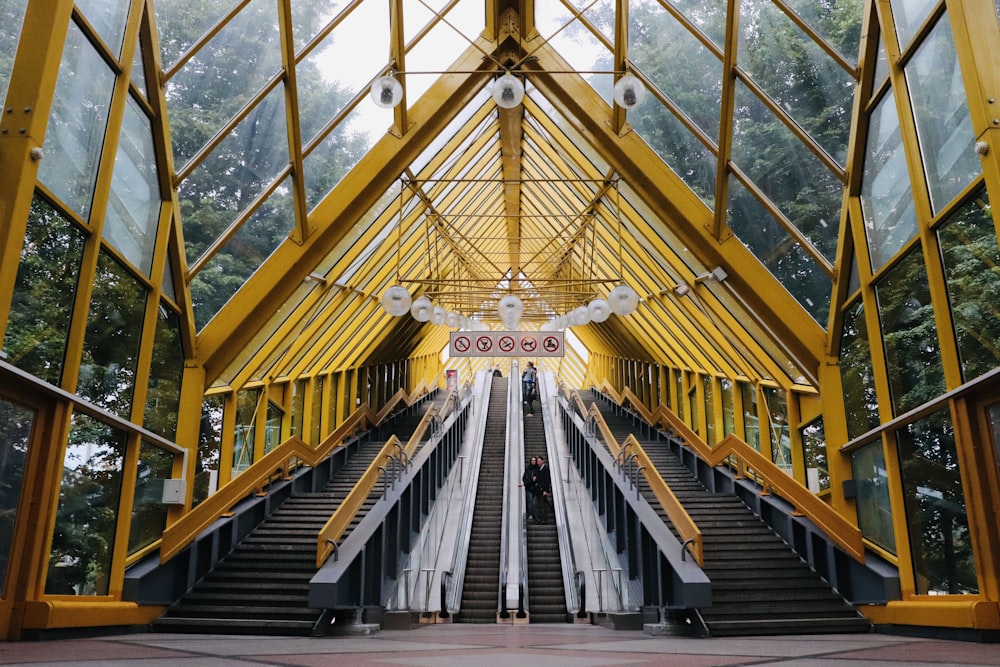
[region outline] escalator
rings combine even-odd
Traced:
[[[791,549],[786,542],[734,495],[710,493],[662,442],[644,440],[637,435],[640,443],[663,478],[702,533],[705,572],[712,582],[713,598],[711,607],[698,610],[711,636],[810,634],[871,632],[870,623]],[[631,419],[613,413],[607,400],[589,391],[580,391],[581,397],[588,406],[596,402],[616,439],[620,442],[630,433],[636,435]],[[673,528],[644,478],[640,475],[640,489],[650,506],[654,508],[669,527]]]
[[[567,610],[556,523],[550,510],[548,521],[544,524],[528,521],[527,526],[528,608],[530,623],[565,623],[569,617]],[[543,420],[540,410],[533,415],[524,417],[524,447],[526,460],[534,456],[548,456]]]
[[[500,554],[503,505],[503,485],[506,443],[507,377],[493,377],[488,405],[475,504],[473,514],[460,608],[454,619],[457,623],[497,623],[500,570]]]

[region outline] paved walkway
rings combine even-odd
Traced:
[[[317,638],[297,638],[164,634],[131,634],[82,639],[0,643],[0,664],[145,667],[234,667],[238,665],[301,666],[349,665],[353,667],[384,666],[455,667],[595,667],[618,665],[666,665],[692,667],[740,665],[798,667],[866,667],[870,665],[924,665],[938,667],[949,665],[1000,665],[1000,645],[911,638],[878,634],[700,639],[696,638],[648,635],[640,631],[622,631],[600,626],[576,625],[450,625],[421,626],[412,630],[382,631],[370,635]]]

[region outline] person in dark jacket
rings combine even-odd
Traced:
[[[546,523],[552,518],[551,493],[552,489],[551,482],[550,470],[543,456],[539,456],[535,458],[538,466],[534,476],[535,488],[535,507],[533,513],[535,520],[539,523]]]
[[[527,520],[534,521],[534,508],[536,501],[536,491],[535,477],[537,470],[537,460],[535,456],[529,458],[529,463],[522,477],[522,482],[518,485],[525,489],[525,496],[526,502],[525,506],[527,515]]]
[[[528,361],[525,369],[522,374],[522,397],[527,409],[526,416],[533,416],[533,403],[537,395],[537,372],[532,362]]]

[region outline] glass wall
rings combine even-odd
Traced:
[[[876,441],[851,452],[851,459],[854,481],[856,488],[856,501],[858,524],[864,537],[891,553],[896,553],[896,542],[893,524],[893,514],[890,499],[889,480],[882,443],[881,441]]]
[[[830,476],[828,463],[825,430],[823,417],[811,422],[800,429],[800,433],[802,445],[802,459],[805,464],[807,485],[810,491],[816,494],[830,489]]]
[[[35,411],[27,407],[4,398],[0,398],[0,597],[6,597],[6,576],[12,553],[14,530],[16,523],[22,486],[31,438],[35,420]]]

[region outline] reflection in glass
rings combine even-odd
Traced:
[[[803,449],[802,453],[805,466],[807,486],[812,493],[818,493],[830,489],[830,479],[827,452],[827,446],[825,438],[825,426],[822,416],[802,428],[800,432]]]
[[[304,420],[305,397],[307,388],[307,380],[304,379],[295,381],[292,385],[292,397],[291,412],[290,435],[305,439],[305,434],[303,430]]]
[[[100,158],[107,124],[109,107],[114,81],[114,74],[75,24],[71,22],[61,61],[58,79],[44,143],[45,159],[39,163],[38,178],[54,194],[72,210],[85,220],[89,217]]]
[[[714,138],[718,135],[722,81],[722,61],[669,13],[655,3],[642,3],[629,9],[629,57],[639,70],[647,77],[709,136]],[[724,21],[724,11],[716,10],[717,18]]]
[[[1000,252],[988,195],[985,189],[981,189],[972,199],[954,213],[937,231],[957,344],[962,370],[963,381],[967,382],[995,368],[1000,365],[1000,322],[995,307],[996,295],[1000,293],[1000,275],[996,272],[1000,264]]]
[[[355,164],[363,157],[370,145],[370,135],[364,132],[355,132],[356,126],[351,124],[362,115],[357,108],[314,148],[309,154],[304,157],[303,166],[306,190],[307,206],[311,210],[332,190]]]
[[[917,594],[974,594],[979,592],[963,489],[952,424],[947,408],[909,426],[897,433],[901,474]]]
[[[75,4],[114,56],[120,57],[124,34],[130,3],[126,2],[116,2],[105,0],[75,0]]]
[[[879,44],[875,69],[874,83],[873,90],[877,90],[887,78],[889,69],[888,62],[888,56],[885,49],[884,43],[881,39],[881,35],[876,35]]]
[[[44,593],[52,595],[107,595],[119,507],[125,447],[125,434],[86,415],[73,413],[68,443],[62,467],[63,472]]]
[[[159,539],[166,525],[168,507],[163,502],[164,481],[172,477],[173,454],[143,440],[140,450],[128,544],[128,553],[132,554]]]
[[[237,476],[249,467],[253,462],[254,458],[257,406],[261,393],[261,389],[242,389],[237,394],[237,407],[233,461],[233,477]]]
[[[888,477],[881,439],[851,452],[852,469],[857,491],[856,506],[859,527],[864,538],[873,542],[891,553],[896,554],[896,543],[893,529],[892,510],[890,499]]]
[[[736,90],[736,106],[734,112],[732,159],[750,178],[768,199],[776,205],[809,242],[832,264],[836,253],[843,183],[798,140],[745,85],[738,84]]]
[[[994,404],[987,409],[987,414],[990,427],[990,431],[994,452],[994,459],[997,463],[998,472],[1000,469],[1000,405]]]
[[[818,323],[825,327],[827,322],[832,284],[831,278],[785,229],[735,177],[730,176],[730,196],[727,218],[728,226],[744,245],[752,252]]]
[[[82,233],[59,214],[47,201],[35,196],[30,210],[2,349],[7,355],[8,362],[54,385],[60,384],[70,322],[85,241]]]
[[[921,44],[905,69],[924,167],[934,213],[938,212],[971,182],[981,171],[980,157],[973,148],[975,140],[963,82],[951,29],[946,14]]]
[[[917,228],[916,216],[893,94],[886,94],[872,113],[870,119],[860,199],[866,231],[872,270],[877,271],[908,241],[916,234]]]
[[[847,423],[848,437],[854,439],[879,425],[879,415],[867,325],[865,320],[863,303],[859,300],[845,310],[840,345],[839,363]]]
[[[0,597],[6,597],[5,585],[8,567],[12,554],[13,539],[26,463],[36,412],[28,408],[0,397],[0,481],[0,551]]]
[[[0,5],[0,104],[5,100],[14,60],[15,53],[26,8],[27,0],[4,0]]]
[[[707,375],[703,375],[704,401],[704,409],[707,425],[705,439],[709,445],[715,445],[718,441],[715,419],[714,402],[714,377]]]
[[[938,0],[889,0],[896,31],[897,39],[900,51],[905,51],[916,34],[919,28],[926,19]]]
[[[735,433],[735,401],[732,381],[727,378],[720,379],[721,389],[722,406],[723,422],[723,438],[731,434]]]
[[[223,395],[216,394],[204,397],[200,423],[197,456],[193,486],[193,507],[214,493],[218,485],[218,476],[221,457],[221,445],[225,399]]]
[[[251,0],[248,4],[217,34],[194,55],[166,84],[165,94],[169,111],[175,166],[179,170],[222,128],[281,67],[280,46],[276,4],[270,0]],[[266,122],[246,127],[245,122],[233,134],[240,136],[239,145],[246,147],[253,142],[254,131],[268,135],[272,128]],[[246,165],[235,170],[245,178],[255,159],[249,151],[225,162],[229,168]],[[284,123],[284,103],[280,102],[281,118]],[[201,37],[199,33],[190,37],[192,42]],[[186,25],[177,27],[182,31],[188,29]]]
[[[280,87],[260,103],[190,176],[181,183],[178,192],[184,223],[184,234],[188,263],[193,266],[200,258],[203,252],[217,240],[243,211],[247,209],[289,163],[283,96]],[[287,232],[294,220],[283,220],[280,227]]]
[[[864,7],[864,0],[838,0],[834,3],[827,0],[785,0],[785,3],[813,29],[834,46],[842,57],[853,65],[857,64]]]
[[[318,376],[313,378],[312,383],[312,406],[310,422],[310,431],[311,437],[309,443],[313,445],[318,445],[322,441],[324,434],[321,429],[322,407],[322,400],[325,376]],[[332,422],[329,427],[336,428],[336,422]]]
[[[683,394],[683,377],[682,372],[678,370],[674,370],[676,405],[676,412],[678,417],[683,420],[685,419]]]
[[[700,434],[701,432],[699,414],[696,391],[692,388],[688,395],[688,399],[690,420],[689,424],[694,432]]]
[[[184,355],[181,340],[180,318],[177,313],[163,302],[159,307],[143,426],[149,430],[171,441],[175,438],[184,364]]]
[[[105,240],[119,251],[147,277],[150,273],[161,200],[159,188],[150,120],[131,96],[127,100],[110,191],[103,234]]]
[[[265,427],[265,454],[281,444],[281,429],[284,412],[280,407],[269,400],[267,411],[267,417]]]
[[[739,64],[763,90],[794,118],[796,122],[840,164],[845,165],[851,118],[851,108],[855,84],[852,73],[845,70],[784,13],[768,0],[742,0],[740,15],[740,42],[737,51]],[[861,18],[860,3],[837,3],[852,6],[854,11],[837,12],[837,20],[845,25],[837,26],[841,32],[860,36]],[[852,59],[858,51],[858,41],[849,52]],[[772,167],[783,168],[781,160],[771,160]],[[827,9],[819,15],[830,17],[834,11]]]
[[[744,441],[759,452],[760,450],[760,441],[759,426],[757,412],[757,394],[754,386],[748,382],[743,381],[739,381],[743,410],[744,432]]]
[[[186,51],[214,25],[233,9],[233,0],[197,0],[198,12],[192,12],[189,0],[158,0],[154,4],[161,56],[164,70],[168,70],[182,54]],[[304,4],[320,5],[319,1]]]
[[[875,286],[894,413],[899,415],[940,395],[944,390],[944,379],[939,345],[925,267],[918,247],[908,255],[880,279]]]
[[[787,399],[783,390],[772,387],[763,387],[767,407],[769,422],[772,462],[790,475],[792,474],[791,448],[787,409]]]
[[[143,97],[148,99],[150,96],[146,81],[144,62],[144,52],[141,39],[137,41],[131,72],[132,80]]]
[[[290,182],[286,179],[240,228],[236,233],[207,263],[195,277],[191,284],[192,303],[197,325],[200,330],[214,316],[245,282],[266,260],[277,246],[286,239],[294,221],[294,215]]]
[[[77,393],[84,398],[124,418],[130,418],[146,297],[146,290],[124,267],[105,252],[101,252],[98,259],[90,310],[80,366]]]

